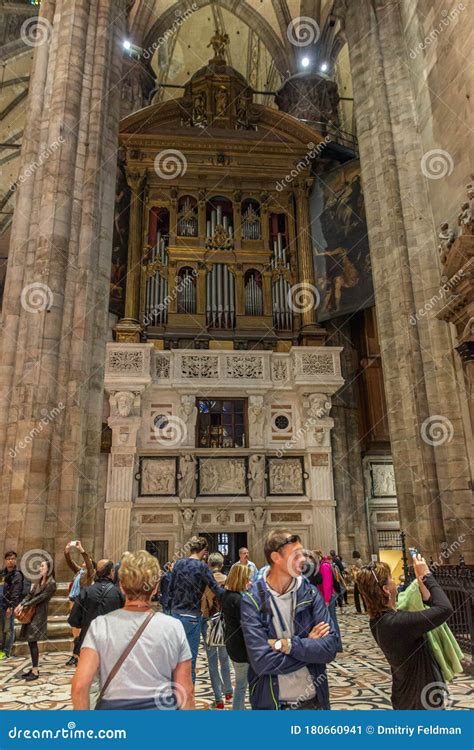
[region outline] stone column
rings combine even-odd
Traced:
[[[301,328],[299,334],[302,345],[324,345],[325,331],[317,322],[316,312],[317,302],[314,272],[314,263],[312,243],[310,229],[309,202],[309,193],[314,180],[310,177],[301,180],[297,186],[295,195],[296,205],[297,239],[299,271],[299,283],[295,285],[294,304],[295,309],[301,312]]]
[[[143,205],[142,193],[144,180],[144,172],[127,171],[127,181],[131,190],[130,203],[130,217],[128,251],[128,260],[126,284],[125,317],[115,327],[117,340],[121,342],[140,342],[141,326],[139,320],[141,266],[143,249],[142,244]]]
[[[43,0],[40,12],[44,42],[35,48],[25,133],[22,149],[22,168],[37,166],[19,186],[11,240],[3,307],[3,334],[0,353],[1,373],[0,454],[4,503],[4,548],[13,547],[24,553],[33,548],[47,549],[61,566],[64,541],[78,536],[91,553],[96,509],[102,408],[102,373],[107,327],[122,54],[121,41],[125,31],[126,9],[125,0]]]
[[[407,542],[421,548],[427,556],[438,557],[444,544],[450,545],[464,535],[471,526],[472,487],[467,457],[467,447],[448,327],[429,315],[417,317],[414,326],[409,319],[440,291],[440,267],[437,255],[432,212],[427,189],[427,179],[422,170],[423,151],[409,68],[402,63],[407,54],[398,1],[364,0],[354,4],[340,0],[335,12],[344,13],[353,79],[354,99],[373,273],[391,441],[402,528],[407,534]],[[473,557],[466,542],[461,551],[469,561]]]

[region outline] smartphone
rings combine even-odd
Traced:
[[[70,544],[71,546],[76,547],[77,547],[77,540],[73,540],[75,541],[71,541]]]
[[[417,549],[415,548],[409,548],[409,552],[411,557],[412,557],[419,554]]]

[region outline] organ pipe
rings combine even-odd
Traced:
[[[145,299],[145,317],[147,324],[156,325],[162,325],[167,322],[168,314],[168,284],[166,271],[168,264],[167,237],[158,230],[156,244],[152,249],[151,258],[151,262],[160,261],[161,269],[157,269],[154,275],[147,277]]]
[[[286,276],[289,275],[290,266],[286,259],[286,250],[284,246],[283,237],[282,233],[278,233],[276,238],[273,243],[273,256],[271,260],[271,267],[274,271],[273,275],[274,279],[272,286],[273,316],[274,327],[278,330],[291,330],[292,326],[292,312],[289,301],[290,285]]]
[[[245,286],[245,307],[246,315],[263,315],[263,297],[261,285],[257,281],[255,273],[251,273],[248,277]]]
[[[225,264],[215,264],[208,273],[206,279],[206,302],[207,322],[208,326],[216,328],[233,328],[235,321],[235,298],[234,277]]]

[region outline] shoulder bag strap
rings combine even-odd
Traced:
[[[96,704],[96,708],[103,697],[112,680],[113,680],[122,665],[136,644],[145,629],[155,614],[153,610],[136,631],[133,637],[113,667],[100,691]]]

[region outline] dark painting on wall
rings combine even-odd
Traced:
[[[127,263],[129,224],[130,190],[128,186],[123,168],[119,162],[117,166],[113,236],[113,242],[110,287],[109,310],[120,318],[124,317],[125,303],[125,292]]]
[[[318,308],[318,321],[324,321],[369,307],[374,304],[374,298],[364,202],[361,185],[359,160],[354,160],[317,177],[310,199],[311,231],[313,245],[316,283],[320,297]]]

